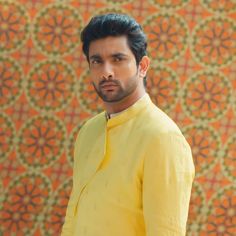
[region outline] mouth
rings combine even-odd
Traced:
[[[100,87],[102,90],[111,91],[115,89],[117,86],[118,88],[118,85],[112,82],[106,82],[102,83],[102,85]]]

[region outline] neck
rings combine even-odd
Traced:
[[[121,100],[117,102],[104,102],[104,105],[106,110],[108,114],[117,113],[122,111],[133,105],[136,101],[140,99],[146,92],[144,88],[139,91],[135,91],[131,94]]]

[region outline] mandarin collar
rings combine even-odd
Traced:
[[[152,103],[150,98],[148,94],[146,93],[144,96],[128,108],[119,114],[107,120],[107,128],[111,128],[119,125],[131,119],[137,115],[140,112],[147,107],[148,104]]]

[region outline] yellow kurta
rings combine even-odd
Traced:
[[[152,103],[147,94],[125,111],[107,121],[104,112],[89,120],[80,131],[75,144],[73,182],[73,187],[67,209],[65,221],[62,232],[62,236],[175,236],[185,235],[191,189],[194,176],[194,167],[190,147],[174,122],[164,113]]]

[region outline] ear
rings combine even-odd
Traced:
[[[150,64],[150,60],[148,56],[143,56],[139,64],[139,73],[141,78],[144,78],[145,77],[148,70]]]

